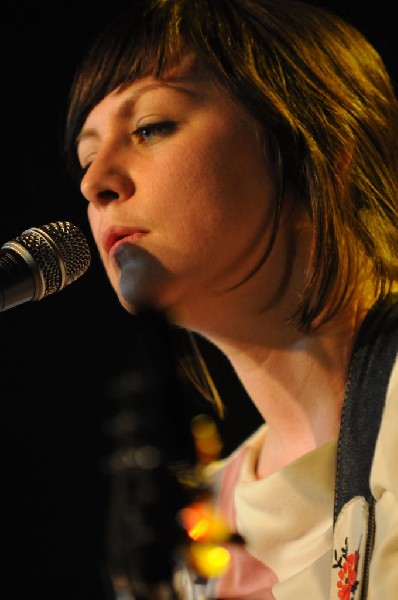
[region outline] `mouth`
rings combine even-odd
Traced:
[[[120,227],[112,227],[103,232],[102,238],[102,244],[104,249],[108,255],[112,256],[121,244],[126,243],[137,243],[141,238],[149,233],[149,231],[144,229]]]

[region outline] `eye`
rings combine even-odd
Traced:
[[[177,128],[177,124],[172,121],[161,121],[163,122],[151,123],[147,124],[140,127],[131,133],[136,139],[139,144],[147,144],[155,141],[159,138],[167,137],[173,133],[174,133]]]
[[[91,163],[87,164],[85,166],[81,166],[80,169],[81,175],[84,176],[88,170],[90,166]]]
[[[80,159],[78,155],[77,157],[78,165],[77,170],[78,168],[78,173],[77,173],[80,180],[82,180],[85,175],[93,162],[95,155],[95,153],[91,153],[88,155],[80,156]]]
[[[91,164],[92,163],[89,163],[83,166],[79,166],[77,170],[77,177],[80,182],[84,177],[88,170]]]

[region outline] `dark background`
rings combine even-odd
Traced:
[[[105,545],[104,538],[109,509],[108,486],[100,466],[111,445],[103,427],[109,415],[108,382],[129,366],[135,340],[135,320],[120,307],[99,265],[86,220],[86,204],[66,174],[59,151],[67,95],[74,68],[89,34],[126,3],[114,2],[101,8],[94,2],[58,2],[26,5],[16,2],[3,5],[1,17],[1,140],[2,144],[0,245],[29,228],[60,220],[71,220],[86,234],[93,251],[92,264],[86,275],[60,293],[1,313],[1,402],[4,439],[2,469],[3,477],[2,550],[5,557],[0,571],[1,597],[5,600],[21,600],[32,596],[42,599],[104,600],[106,594],[102,572]],[[398,56],[392,7],[390,1],[383,0],[375,4],[336,2],[322,2],[360,27],[381,53],[394,78],[398,78]],[[211,353],[210,362],[227,406],[227,417],[221,425],[225,454],[258,424],[258,416],[241,390],[232,393],[233,375],[217,354]]]

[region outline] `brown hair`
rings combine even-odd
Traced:
[[[296,318],[299,328],[308,329],[321,314],[321,322],[327,321],[348,301],[365,270],[374,282],[374,293],[381,298],[396,284],[398,248],[398,104],[391,81],[379,54],[357,29],[324,9],[295,0],[134,0],[126,11],[99,35],[84,56],[72,86],[66,126],[65,150],[71,172],[79,174],[75,143],[82,126],[91,109],[109,93],[126,87],[136,79],[149,73],[160,77],[170,60],[178,60],[179,53],[187,47],[193,49],[211,76],[258,121],[278,174],[279,196],[275,211],[275,232],[286,182],[294,188],[313,224],[313,237],[307,283]]]

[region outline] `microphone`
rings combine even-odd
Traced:
[[[51,294],[58,292],[84,274],[90,265],[91,257],[89,246],[85,237],[77,226],[67,221],[58,221],[38,227],[33,227],[26,230],[14,239],[5,243],[0,249],[0,311],[4,311],[28,301],[37,301]]]

